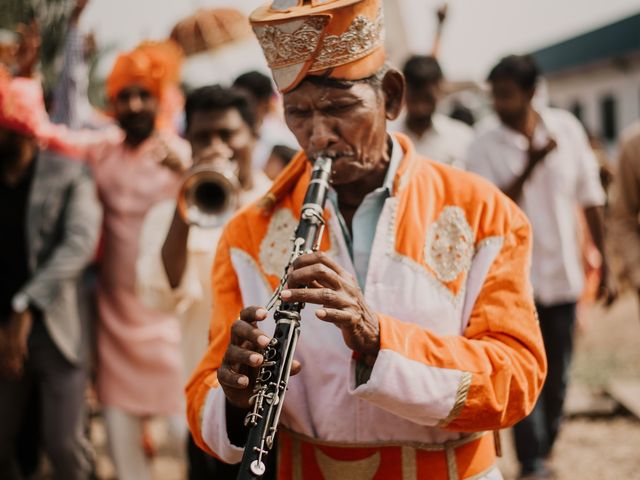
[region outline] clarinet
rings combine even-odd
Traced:
[[[244,424],[250,428],[237,480],[260,479],[266,472],[266,458],[273,447],[279,420],[289,380],[295,350],[300,331],[301,311],[304,307],[304,303],[289,303],[281,301],[280,294],[285,283],[289,267],[299,255],[319,250],[324,228],[323,210],[326,200],[331,172],[332,158],[321,156],[315,160],[310,182],[303,203],[300,220],[294,235],[292,252],[283,276],[267,308],[272,308],[275,304],[274,319],[276,323],[275,334],[263,354],[264,361],[259,370],[250,403],[253,409],[247,414]]]

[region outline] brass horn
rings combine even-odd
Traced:
[[[189,224],[204,228],[213,228],[221,226],[231,217],[238,205],[238,198],[240,186],[235,172],[231,169],[220,168],[212,165],[203,165],[193,168],[188,172],[182,185],[178,201],[178,209],[183,219]]]

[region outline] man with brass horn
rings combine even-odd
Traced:
[[[242,210],[226,226],[219,242],[212,277],[214,304],[208,349],[187,387],[189,425],[198,446],[230,464],[242,461],[247,432],[244,422],[265,348],[271,340],[266,305],[285,268],[311,172],[311,161],[322,156],[333,157],[332,186],[324,215],[327,226],[319,252],[300,256],[291,266],[281,298],[287,303],[304,302],[299,340],[280,419],[277,479],[407,479],[502,478],[495,464],[494,436],[487,432],[512,425],[532,410],[546,374],[546,362],[529,281],[531,230],[524,214],[499,190],[478,177],[420,157],[404,134],[388,135],[386,123],[398,116],[404,92],[403,74],[384,66],[382,13],[380,0],[278,0],[255,11],[250,18],[283,97],[286,122],[303,148],[260,202]]]
[[[210,276],[216,243],[220,237],[222,224],[235,209],[258,198],[268,190],[270,182],[260,170],[253,168],[251,161],[256,138],[254,110],[250,97],[240,89],[206,86],[193,91],[187,98],[185,107],[186,125],[185,135],[191,146],[193,159],[193,168],[187,172],[184,186],[177,199],[167,200],[156,205],[146,216],[140,240],[140,254],[137,264],[137,290],[142,301],[149,307],[176,315],[180,321],[184,381],[186,381],[206,350],[211,306],[211,283]],[[214,475],[223,475],[226,467],[206,458],[190,440],[189,449],[189,479],[210,478]],[[220,198],[206,199],[208,189]],[[195,203],[185,204],[185,196],[195,198]],[[198,189],[204,191],[204,201]]]

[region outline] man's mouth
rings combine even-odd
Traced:
[[[133,116],[135,117],[130,117],[126,120],[129,124],[138,125],[145,124],[147,123],[147,119],[145,117],[141,116]]]
[[[351,152],[320,152],[320,153],[314,156],[314,158],[317,158],[321,156],[330,158],[334,161],[338,159],[349,158],[353,158],[355,155]]]

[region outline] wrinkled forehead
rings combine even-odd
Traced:
[[[371,85],[365,81],[343,81],[329,78],[325,79],[319,79],[316,77],[308,77],[292,91],[283,94],[283,103],[286,109],[287,105],[301,104],[322,107],[349,100],[356,101],[369,102],[375,99],[377,90]]]

